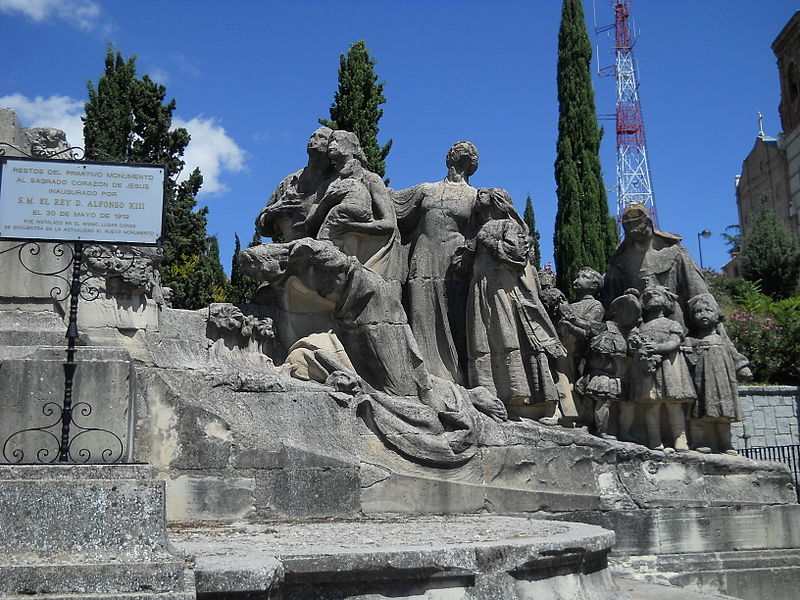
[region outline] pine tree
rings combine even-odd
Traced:
[[[165,103],[166,87],[153,82],[147,74],[140,79],[136,75],[135,55],[124,60],[121,53],[108,46],[105,59],[105,71],[94,87],[91,81],[87,83],[89,100],[85,103],[84,132],[87,159],[92,160],[165,165],[167,181],[165,195],[164,258],[161,265],[163,285],[173,288],[173,305],[177,308],[196,309],[206,305],[212,297],[208,273],[220,271],[219,258],[213,256],[206,231],[208,208],[196,209],[196,197],[202,184],[202,176],[197,169],[179,185],[174,182],[184,165],[182,157],[191,137],[184,128],[171,129],[175,100]]]
[[[617,237],[613,219],[610,215],[600,166],[599,151],[602,132],[598,127],[590,72],[591,48],[585,25],[581,0],[563,0],[558,45],[557,79],[559,110],[557,153],[555,164],[558,204],[554,237],[554,253],[557,275],[557,285],[566,292],[572,293],[572,282],[579,269],[585,266],[592,267],[601,272],[605,271],[608,259],[616,247]]]
[[[356,133],[367,158],[367,168],[384,178],[386,168],[385,161],[392,144],[391,138],[382,148],[377,139],[379,128],[378,123],[384,112],[378,107],[386,102],[383,92],[384,83],[379,81],[373,69],[378,62],[371,58],[363,39],[351,45],[346,55],[340,55],[340,64],[338,72],[339,86],[330,109],[330,120],[319,119],[320,123],[334,129],[342,129]]]
[[[800,245],[792,236],[786,224],[778,219],[774,212],[768,205],[764,204],[757,213],[752,227],[745,237],[741,255],[742,272],[744,279],[754,282],[759,281],[763,293],[776,299],[781,299],[792,295],[797,289],[800,276]]]
[[[247,303],[251,301],[254,294],[260,284],[258,280],[242,273],[237,261],[237,256],[241,248],[241,244],[238,234],[235,234],[235,246],[232,261],[229,301],[236,304]],[[253,238],[247,247],[259,246],[262,242],[261,236],[256,229]]]
[[[531,249],[529,255],[532,266],[538,271],[541,267],[540,234],[537,230],[534,211],[531,196],[527,194],[526,203],[523,218],[529,230],[529,235],[531,242]]]

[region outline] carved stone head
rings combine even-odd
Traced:
[[[446,160],[446,165],[448,169],[452,168],[461,173],[467,177],[471,176],[478,169],[478,152],[476,147],[471,142],[465,141],[459,141],[454,144],[447,153]]]
[[[646,241],[653,236],[653,223],[649,212],[643,204],[635,203],[628,206],[624,211],[622,217],[622,225],[625,232],[626,239],[635,242],[641,242]]]
[[[319,154],[324,155],[327,153],[329,140],[333,130],[325,126],[322,126],[313,132],[307,144],[307,152],[310,156],[313,154]]]
[[[353,158],[357,159],[362,165],[366,165],[366,157],[360,145],[358,138],[354,133],[343,130],[335,130],[332,133],[328,142],[328,156],[333,163],[339,167],[343,166],[349,160]]]

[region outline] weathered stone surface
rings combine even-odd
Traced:
[[[164,512],[164,485],[152,477],[153,469],[147,465],[59,466],[20,465],[0,467],[0,524],[4,537],[0,552],[0,595],[70,595],[93,594],[115,596],[145,597],[163,592],[175,598],[188,598],[193,588],[187,588],[182,557],[176,555],[166,536]]]
[[[631,556],[715,552],[723,552],[735,550],[780,550],[800,547],[800,529],[798,525],[800,505],[795,504],[721,507],[659,508],[628,510],[578,512],[548,516],[562,520],[574,520],[595,524],[616,531],[617,537],[614,552],[616,556]]]
[[[739,387],[739,395],[742,407],[743,421],[732,424],[732,434],[737,449],[768,446],[800,444],[800,386],[748,386]]]
[[[217,577],[218,565],[235,564],[240,571],[254,569],[252,585],[277,591],[284,598],[424,598],[437,599],[468,598],[476,600],[559,597],[603,599],[620,597],[606,567],[606,554],[613,539],[610,533],[599,528],[576,524],[550,523],[503,517],[465,517],[282,524],[235,524],[221,531],[187,527],[172,529],[179,546],[197,557],[196,574],[201,591],[222,593],[244,590],[245,575],[226,580]],[[271,552],[284,571],[272,567],[272,561],[254,560]]]
[[[4,142],[15,147],[14,149],[7,146],[3,146],[6,156],[29,156],[31,153],[30,144],[24,130],[20,125],[15,112],[8,108],[0,108],[0,142]]]
[[[0,346],[0,360],[2,371],[0,382],[0,408],[6,416],[0,423],[0,438],[5,459],[10,462],[38,462],[54,458],[57,454],[61,434],[60,409],[64,395],[64,370],[65,351],[63,347]],[[132,441],[129,437],[129,423],[135,401],[134,371],[130,357],[124,349],[112,348],[80,347],[76,354],[78,365],[74,380],[73,397],[74,406],[70,453],[74,460],[111,462],[131,456]],[[19,433],[26,429],[37,427],[47,428]],[[83,428],[100,428],[83,432]],[[37,457],[40,450],[46,453]]]
[[[735,594],[736,598],[747,600],[761,600],[767,598],[779,600],[795,600],[797,592],[797,580],[800,575],[800,550],[741,551],[632,557],[613,561],[613,568],[616,573],[623,573],[627,576],[667,582],[671,584],[711,594]]]

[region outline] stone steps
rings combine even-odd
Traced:
[[[188,600],[195,597],[193,576],[186,568],[182,556],[173,549],[166,535],[164,482],[156,479],[152,468],[147,465],[0,465],[0,530],[5,535],[0,549],[0,596],[7,598],[97,599],[145,600],[149,599]]]
[[[90,564],[77,564],[59,563],[43,565],[0,565],[0,594],[24,592],[28,594],[84,593],[109,593],[121,590],[147,590],[155,592],[163,592],[173,590],[176,581],[180,580],[184,570],[184,562],[169,557],[173,560],[138,562],[98,562]]]

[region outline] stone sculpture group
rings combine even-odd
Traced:
[[[243,250],[238,259],[244,272],[264,282],[253,301],[273,308],[276,337],[285,351],[285,369],[296,378],[317,381],[357,400],[363,415],[389,445],[409,457],[434,465],[456,465],[469,460],[483,433],[485,420],[532,417],[547,425],[586,426],[604,438],[640,442],[656,450],[736,453],[731,446],[730,423],[741,418],[736,384],[750,375],[747,360],[737,352],[726,334],[719,309],[701,273],[676,235],[656,230],[645,207],[632,205],[623,214],[624,241],[611,258],[605,274],[582,268],[574,282],[575,300],[569,303],[547,272],[536,273],[529,262],[530,233],[505,189],[472,187],[468,181],[478,166],[478,150],[469,142],[456,142],[446,155],[447,174],[443,180],[394,191],[366,167],[366,158],[354,133],[321,127],[309,139],[307,165],[280,183],[257,219],[260,233],[280,241]]]

